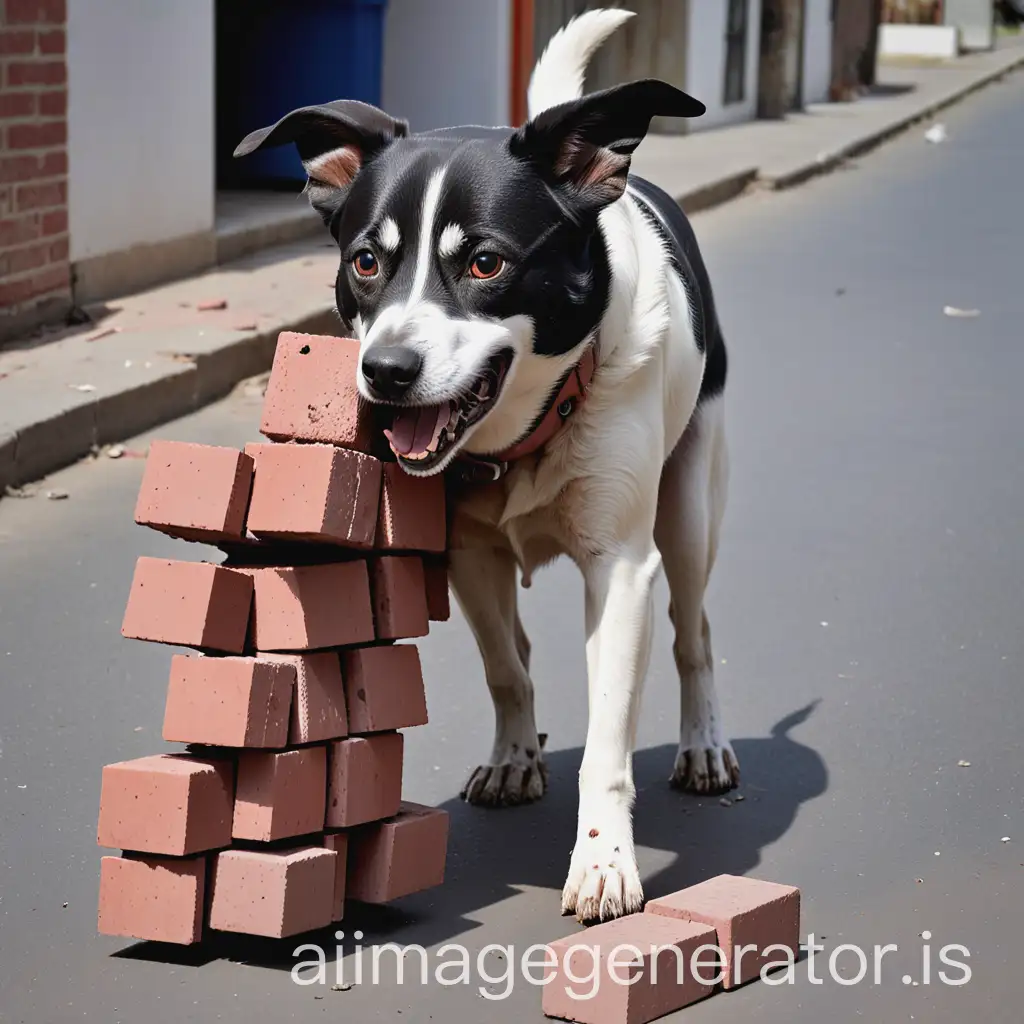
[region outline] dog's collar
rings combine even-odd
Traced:
[[[500,479],[508,470],[509,464],[538,451],[552,440],[587,398],[597,365],[596,343],[588,346],[577,364],[570,368],[561,380],[552,400],[540,413],[525,435],[509,448],[493,456],[483,456],[464,453],[457,458],[451,469],[465,482],[473,483],[491,482]]]

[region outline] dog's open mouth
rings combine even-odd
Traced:
[[[423,473],[440,464],[459,443],[468,429],[480,421],[491,409],[499,397],[512,362],[513,351],[505,348],[489,359],[481,373],[463,394],[439,404],[420,406],[393,406],[394,417],[392,424],[384,433],[400,463],[415,473]]]

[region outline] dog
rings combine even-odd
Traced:
[[[671,784],[698,793],[724,792],[738,784],[739,768],[719,711],[704,593],[717,549],[728,476],[723,403],[727,358],[708,277],[692,228],[677,204],[655,186],[628,173],[632,154],[655,116],[698,117],[704,104],[666,83],[646,79],[583,95],[584,72],[595,49],[632,14],[621,10],[594,10],[573,20],[553,36],[535,68],[528,91],[529,121],[519,129],[470,126],[410,134],[408,124],[364,103],[345,100],[297,110],[243,140],[235,155],[294,142],[308,174],[306,193],[342,251],[335,292],[340,317],[361,343],[357,388],[391,423],[384,431],[397,462],[414,477],[445,472],[451,481],[449,585],[477,639],[495,712],[496,732],[489,760],[471,774],[462,797],[476,805],[512,805],[541,798],[547,781],[529,671],[530,645],[517,611],[517,570],[525,587],[537,569],[563,553],[574,560],[584,575],[589,724],[579,777],[578,827],[561,906],[582,921],[607,920],[642,908],[643,891],[634,853],[632,756],[640,698],[651,646],[653,583],[663,566],[668,581],[681,700],[681,734]]]

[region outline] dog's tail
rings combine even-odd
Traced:
[[[595,51],[614,31],[635,15],[633,11],[618,9],[598,9],[583,13],[569,22],[551,38],[534,68],[528,91],[528,111],[531,118],[549,108],[582,96],[586,68]]]

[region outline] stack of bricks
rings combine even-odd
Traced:
[[[35,323],[63,315],[70,305],[67,175],[67,118],[66,5],[64,0],[0,0],[0,342],[32,327]]]
[[[402,801],[403,729],[427,723],[427,708],[417,646],[398,642],[427,635],[429,622],[448,618],[444,489],[441,478],[416,479],[377,457],[380,437],[355,390],[357,343],[342,339],[284,333],[279,340],[260,427],[269,442],[232,449],[168,442],[152,444],[136,509],[136,522],[176,537],[215,544],[227,555],[221,564],[141,558],[137,565],[121,633],[126,637],[193,648],[200,654],[173,656],[162,737],[187,749],[108,766],[103,770],[98,844],[125,852],[102,859],[98,929],[101,933],[186,944],[200,941],[206,928],[281,938],[341,921],[346,897],[379,904],[443,882],[448,825],[446,812]]]
[[[584,934],[570,936],[551,944],[543,1003],[545,1015],[586,1024],[643,1024],[681,1009],[718,991],[733,989],[759,978],[764,970],[795,962],[800,953],[800,893],[798,888],[741,876],[722,875],[647,903],[645,911],[592,927]]]

